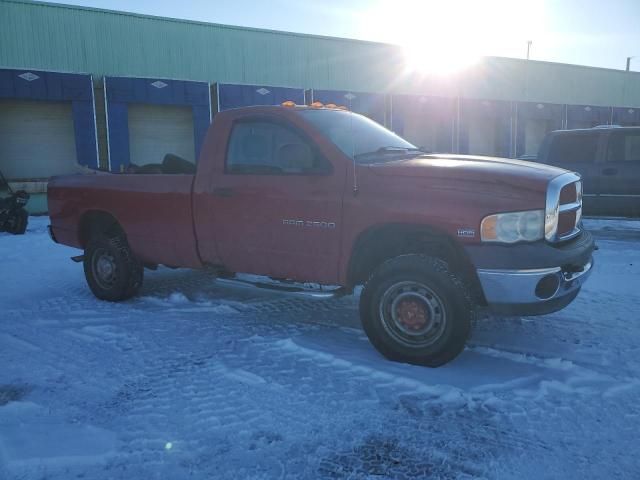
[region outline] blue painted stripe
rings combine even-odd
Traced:
[[[298,104],[304,104],[305,97],[303,89],[260,85],[219,84],[217,85],[219,111],[248,106],[267,105],[280,105],[282,102],[290,100]]]

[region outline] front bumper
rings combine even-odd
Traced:
[[[478,276],[487,302],[491,311],[502,314],[519,315],[541,315],[557,311],[565,307],[574,300],[584,283],[592,272],[593,264],[593,258],[579,271],[564,270],[560,267],[530,270],[478,270]]]
[[[579,237],[561,246],[539,245],[538,250],[532,245],[514,246],[505,251],[488,246],[469,253],[476,267],[477,275],[488,307],[492,312],[509,315],[541,315],[560,310],[573,301],[592,271],[594,263],[592,255],[595,245],[589,232],[583,232]],[[505,255],[512,267],[505,268]]]

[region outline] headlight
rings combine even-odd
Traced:
[[[531,242],[542,239],[544,235],[545,217],[543,210],[531,210],[533,211],[513,212],[491,215],[484,218],[481,223],[481,240],[485,242],[516,243],[514,242],[525,241]]]

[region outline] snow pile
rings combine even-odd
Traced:
[[[0,257],[3,261],[0,307],[0,479],[139,478],[515,478],[638,478],[640,461],[633,448],[640,443],[640,290],[639,221],[588,220],[600,245],[592,277],[575,303],[560,313],[536,318],[482,317],[476,322],[467,350],[453,362],[437,370],[387,362],[370,345],[359,325],[356,298],[318,300],[217,283],[207,273],[164,269],[147,273],[141,296],[119,305],[98,301],[87,291],[81,267],[68,259],[78,251],[53,244],[46,235],[47,218],[32,218],[27,236],[0,235]]]

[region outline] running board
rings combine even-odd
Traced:
[[[264,282],[256,282],[235,278],[217,278],[216,282],[232,285],[245,285],[261,289],[299,295],[303,295],[312,297],[325,299],[332,298],[338,298],[352,293],[345,287],[340,287],[329,290],[307,289],[300,287],[276,284]]]

